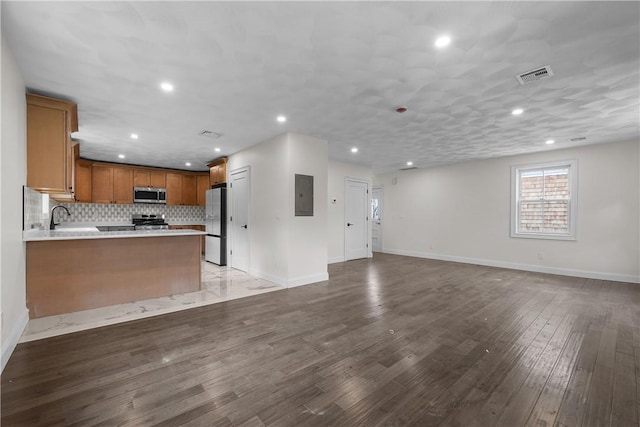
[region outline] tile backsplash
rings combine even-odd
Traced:
[[[200,206],[177,206],[142,204],[107,204],[85,203],[63,203],[62,205],[68,208],[71,214],[70,218],[64,211],[56,210],[56,222],[131,222],[132,214],[164,214],[167,222],[186,222],[193,221],[198,223],[204,221],[205,217],[205,208]]]
[[[23,188],[23,230],[28,230],[36,228],[44,228],[49,219],[49,196],[38,192],[25,186]]]

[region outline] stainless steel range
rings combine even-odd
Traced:
[[[135,230],[155,230],[168,229],[168,223],[166,223],[164,215],[150,214],[133,214],[132,218],[132,222],[134,226]]]

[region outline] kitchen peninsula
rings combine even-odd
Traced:
[[[81,229],[31,230],[23,232],[23,239],[26,243],[26,276],[27,303],[30,319],[171,295],[196,291],[200,289],[201,237],[204,233],[196,230],[149,230],[100,232],[95,226]]]

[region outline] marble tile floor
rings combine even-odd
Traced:
[[[173,312],[279,290],[286,288],[264,280],[253,277],[243,272],[226,267],[221,267],[211,263],[203,261],[201,275],[202,286],[200,291],[151,299],[124,304],[35,319],[30,320],[19,341],[21,343],[114,324]]]

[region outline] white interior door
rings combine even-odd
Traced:
[[[368,183],[366,182],[347,179],[345,185],[345,260],[364,258],[368,257],[368,213],[369,209],[368,196]]]
[[[245,272],[249,272],[249,264],[250,260],[249,249],[249,240],[250,226],[249,222],[250,180],[250,173],[249,169],[244,169],[230,173],[230,188],[232,199],[232,209],[230,225],[232,242],[231,249],[231,267]]]
[[[381,187],[375,187],[372,189],[371,204],[372,237],[372,250],[376,252],[382,252],[382,227],[383,205],[383,191]]]

